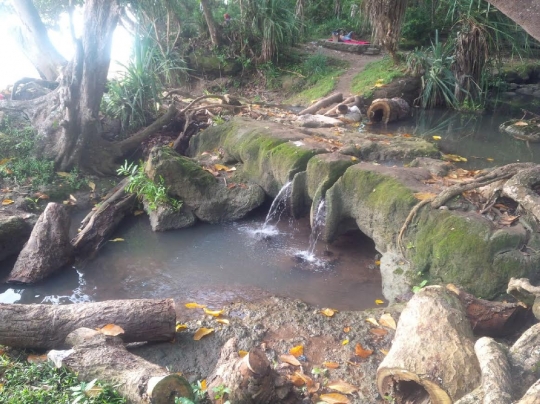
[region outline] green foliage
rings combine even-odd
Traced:
[[[412,287],[412,289],[413,293],[417,293],[423,288],[427,285],[428,281],[427,279],[423,279],[419,284]]]
[[[2,371],[0,375],[0,382],[2,386],[0,394],[0,403],[11,404],[47,403],[64,404],[80,403],[93,404],[121,404],[127,402],[112,387],[95,381],[92,385],[100,387],[93,398],[84,394],[86,384],[81,384],[77,379],[76,375],[64,368],[58,369],[53,367],[48,363],[30,363],[23,359],[12,360],[5,356],[0,356],[0,367]]]
[[[359,94],[365,97],[371,97],[376,84],[384,85],[388,84],[397,78],[405,76],[404,75],[402,66],[395,66],[393,62],[388,56],[382,59],[383,60],[368,63],[362,72],[361,72],[354,77],[352,83],[352,92],[355,94]]]
[[[146,201],[150,210],[156,210],[159,205],[167,205],[178,212],[182,206],[183,202],[169,196],[163,177],[160,176],[158,181],[156,183],[147,177],[144,171],[144,167],[142,164],[139,166],[125,161],[124,165],[120,167],[116,172],[120,175],[129,176],[130,180],[126,188],[126,192],[137,194],[137,197]]]

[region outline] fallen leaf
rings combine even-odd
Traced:
[[[45,200],[49,199],[49,196],[46,194],[40,192],[36,192],[38,193],[35,193],[35,195],[38,199]]]
[[[414,197],[419,200],[425,200],[433,198],[437,196],[436,194],[428,192],[420,192],[412,194]]]
[[[376,319],[374,318],[367,318],[366,321],[378,327],[380,326]]]
[[[289,379],[295,387],[302,387],[305,383],[304,379],[299,376],[295,373],[296,374],[289,375]]]
[[[348,404],[350,403],[349,399],[345,396],[339,393],[331,393],[327,394],[323,394],[318,398],[324,402],[330,404]]]
[[[215,320],[220,324],[229,325],[230,321],[227,319],[226,319],[219,318]]]
[[[381,305],[386,303],[384,301],[380,299],[376,299],[375,302],[376,305]]]
[[[351,156],[351,161],[356,161],[359,159],[353,156],[352,158]]]
[[[42,363],[48,361],[47,356],[46,354],[40,355],[29,354],[27,358],[27,362],[32,363]]]
[[[113,324],[108,324],[104,326],[104,327],[96,329],[99,332],[105,335],[112,336],[116,336],[124,333],[124,329],[121,327],[117,325]]]
[[[211,316],[218,317],[222,314],[223,314],[223,310],[210,310],[204,307],[203,308],[204,312],[209,315]]]
[[[387,330],[380,328],[376,328],[374,329],[370,329],[370,332],[375,335],[380,337],[385,335],[389,332]]]
[[[348,344],[349,343],[349,339],[345,339],[341,341],[341,343],[343,346]]]
[[[201,391],[206,391],[207,389],[207,383],[206,379],[203,379],[200,383],[200,387]]]
[[[346,333],[350,332],[351,328],[350,326],[345,326],[343,329],[344,332]]]
[[[339,364],[337,362],[325,361],[324,363],[323,361],[323,366],[330,369],[335,369],[339,368]]]
[[[494,160],[493,158],[486,158],[486,161],[491,162],[495,161]]]
[[[402,137],[409,138],[413,137],[413,135],[409,134],[403,134]]]
[[[70,201],[74,202],[75,204],[77,201],[77,200],[74,196],[70,194],[69,197]]]
[[[376,266],[380,266],[381,262],[382,261],[378,260],[374,262]]]
[[[248,353],[248,351],[243,350],[239,350],[238,353],[239,357],[241,358],[245,357]]]
[[[366,358],[373,354],[373,350],[365,349],[364,349],[360,343],[357,343],[355,347],[355,355],[356,355],[362,358]]]
[[[200,327],[195,333],[193,337],[193,339],[197,341],[204,337],[205,336],[210,334],[214,332],[214,329],[210,328]]]
[[[185,304],[185,307],[191,309],[201,308],[205,308],[206,306],[207,305],[202,305],[194,302],[190,302]]]
[[[319,312],[321,312],[323,314],[328,317],[330,317],[334,316],[335,313],[339,311],[334,309],[329,308],[325,308]]]
[[[95,187],[96,187],[95,183],[91,181],[90,181],[87,183],[89,187],[92,191],[95,191]]]
[[[441,140],[442,139],[441,136],[440,136],[435,135],[431,137],[435,140]]]
[[[293,355],[287,354],[283,354],[281,355],[280,356],[280,361],[288,363],[294,366],[301,366],[301,364]]]
[[[93,385],[94,386],[88,387],[85,390],[85,392],[86,396],[91,397],[96,397],[102,393],[103,392],[103,388],[102,387]]]
[[[4,199],[2,202],[2,204],[3,206],[10,205],[14,203],[14,201],[10,199]]]
[[[458,155],[450,154],[442,154],[443,161],[444,160],[456,162],[466,162],[468,161],[467,158]]]
[[[215,164],[214,167],[215,170],[220,171],[228,171],[230,168],[224,165],[219,164]]]
[[[137,210],[133,212],[134,216],[137,216],[142,214],[145,212],[142,210]]]
[[[109,240],[111,242],[121,242],[126,241],[122,238],[117,238]]]
[[[351,394],[359,389],[356,388],[356,387],[350,384],[340,380],[336,380],[338,381],[331,382],[326,386],[330,389],[335,390],[341,393],[347,394]]]
[[[2,166],[6,164],[13,159],[9,158],[2,158],[4,159],[0,159],[0,166]]]
[[[187,325],[183,324],[176,324],[176,332],[181,332],[187,329],[188,328]]]
[[[385,356],[388,355],[388,350],[382,349],[380,349],[380,352],[384,354]]]
[[[303,355],[304,348],[301,344],[290,349],[289,353],[294,356],[297,357]]]
[[[386,313],[382,315],[379,321],[381,325],[395,330],[396,328],[396,323],[391,314],[387,313]]]
[[[62,177],[69,177],[70,175],[69,173],[65,172],[56,172],[56,174]]]
[[[515,126],[526,126],[530,125],[526,122],[522,121],[517,121],[519,122],[516,122],[512,125]]]

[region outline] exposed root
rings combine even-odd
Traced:
[[[436,198],[430,198],[423,200],[418,203],[412,208],[407,217],[399,232],[397,242],[401,253],[405,258],[405,250],[403,246],[403,236],[409,225],[412,221],[420,209],[424,206],[432,202]]]

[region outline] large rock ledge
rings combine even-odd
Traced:
[[[203,153],[218,150],[224,154],[224,162],[237,164],[238,174],[261,187],[267,195],[274,197],[285,184],[292,180],[291,214],[297,217],[311,212],[312,217],[323,197],[326,202],[326,223],[322,238],[330,243],[346,230],[359,229],[374,240],[376,248],[382,255],[381,268],[384,296],[391,301],[410,290],[411,286],[427,279],[431,283],[454,283],[476,295],[489,299],[503,292],[510,277],[535,277],[540,260],[540,238],[535,230],[518,222],[510,226],[498,228],[490,221],[474,211],[466,211],[459,202],[439,210],[422,209],[404,235],[405,255],[398,245],[398,234],[410,211],[418,202],[414,193],[439,192],[426,183],[431,177],[430,167],[400,167],[383,165],[385,159],[393,161],[425,156],[431,157],[439,155],[433,145],[420,139],[379,137],[371,134],[345,133],[339,136],[301,131],[297,129],[267,122],[259,122],[243,119],[235,119],[229,123],[208,129],[191,139],[189,154],[196,159]],[[360,162],[371,157],[378,161]],[[527,254],[522,253],[527,246]]]
[[[19,253],[28,239],[33,227],[37,220],[37,215],[22,212],[15,214],[0,212],[0,261],[8,257]]]

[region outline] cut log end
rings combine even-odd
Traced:
[[[378,372],[377,378],[379,391],[384,396],[389,396],[395,399],[397,404],[407,403],[410,404],[452,404],[452,400],[446,392],[436,384],[424,379],[423,381],[416,375],[410,372],[405,371],[401,369],[385,369]]]
[[[153,404],[169,404],[174,401],[175,397],[192,397],[192,391],[191,387],[186,379],[177,374],[171,374],[163,377],[152,377],[148,382],[147,394]]]

